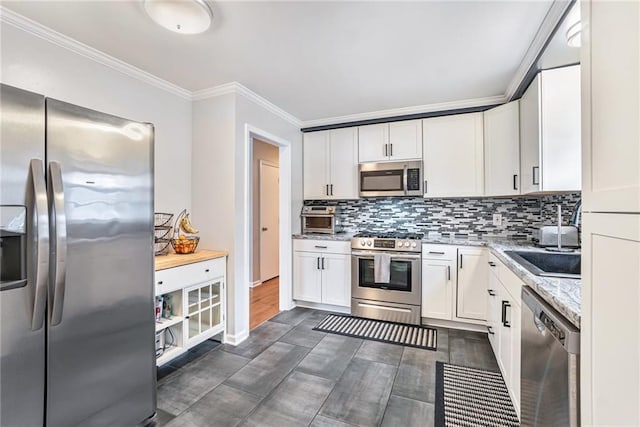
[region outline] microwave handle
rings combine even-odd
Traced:
[[[403,185],[405,197],[408,193],[408,167],[405,163],[403,173]]]

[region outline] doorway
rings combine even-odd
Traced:
[[[253,186],[252,203],[253,207],[252,218],[253,239],[252,246],[252,274],[250,294],[250,330],[273,317],[279,312],[279,221],[280,196],[279,191],[279,151],[278,147],[254,137],[252,145],[252,175]]]

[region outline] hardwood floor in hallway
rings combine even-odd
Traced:
[[[275,277],[250,290],[250,329],[253,329],[273,317],[279,313],[279,277]]]

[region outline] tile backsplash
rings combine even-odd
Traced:
[[[555,223],[557,203],[563,204],[563,219],[568,222],[575,204],[580,198],[580,192],[552,196],[501,198],[458,198],[434,199],[394,197],[390,198],[368,198],[356,200],[322,201],[307,200],[304,205],[331,205],[336,206],[337,225],[347,232],[367,231],[402,231],[427,233],[452,234],[473,237],[492,236],[528,240],[532,239],[535,231],[542,223]],[[502,225],[493,226],[493,216],[496,212],[502,215]]]

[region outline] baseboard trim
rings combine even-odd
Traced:
[[[437,319],[427,318],[421,317],[421,324],[425,326],[431,326],[447,328],[452,329],[456,329],[472,331],[477,332],[487,333],[487,329],[485,325],[453,321]]]
[[[262,280],[258,280],[253,282],[252,282],[248,285],[252,288],[254,288],[264,283],[264,282],[260,281]]]
[[[348,314],[352,313],[350,307],[339,306],[333,305],[316,303],[296,300],[294,300],[295,306],[320,310]]]
[[[229,334],[225,334],[224,339],[224,343],[229,345],[236,346],[240,344],[244,341],[249,337],[249,332],[250,331],[246,330],[240,333],[235,335]]]

